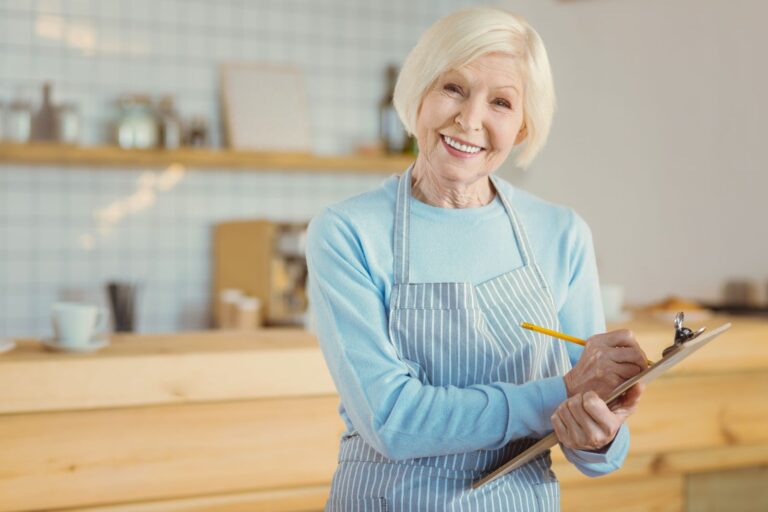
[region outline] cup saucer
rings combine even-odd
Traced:
[[[101,334],[93,337],[87,344],[81,345],[72,345],[59,343],[55,338],[44,338],[41,341],[45,348],[53,351],[75,353],[84,353],[93,352],[107,346],[110,342],[109,337],[105,334]]]
[[[16,343],[14,340],[10,339],[0,339],[0,353],[3,353],[11,350],[15,348],[16,347]]]

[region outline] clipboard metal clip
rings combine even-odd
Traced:
[[[674,321],[675,333],[673,345],[670,346],[664,349],[661,356],[664,357],[668,354],[682,347],[685,343],[694,339],[703,333],[706,329],[706,327],[701,327],[695,332],[688,328],[683,326],[684,316],[684,312],[679,312],[676,316]]]

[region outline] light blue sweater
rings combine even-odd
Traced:
[[[391,176],[375,189],[328,207],[310,222],[307,241],[307,259],[310,275],[309,289],[315,332],[342,402],[339,410],[349,432],[356,431],[375,449],[391,459],[404,459],[502,447],[511,440],[520,437],[541,437],[552,430],[550,416],[567,395],[562,376],[517,385],[502,382],[459,389],[425,385],[411,375],[395,353],[388,335],[388,309],[393,280],[393,227],[398,176]],[[523,265],[509,219],[498,196],[490,204],[475,208],[456,209],[433,207],[411,197],[410,282],[465,282],[480,283]],[[499,178],[498,182],[525,229],[534,255],[551,290],[563,332],[585,339],[605,330],[594,251],[589,226],[572,209],[547,203]],[[629,446],[629,432],[625,425],[607,449],[597,452],[564,449],[567,458],[586,474],[594,477],[614,470],[622,464]],[[428,428],[419,422],[419,432],[410,432],[410,411],[418,410],[422,419],[427,408]],[[573,365],[578,360],[582,347],[567,343]],[[464,431],[445,431],[448,417]],[[466,440],[471,438],[474,444],[468,448]]]

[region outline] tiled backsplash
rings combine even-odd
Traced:
[[[320,153],[349,153],[359,144],[377,137],[377,104],[383,94],[385,66],[391,62],[400,63],[422,31],[440,16],[472,1],[253,0],[0,0],[0,102],[22,97],[37,103],[43,81],[52,82],[54,102],[76,102],[82,117],[82,144],[103,144],[110,140],[108,128],[115,115],[114,99],[126,92],[174,95],[181,116],[205,115],[213,128],[219,125],[218,65],[226,61],[268,61],[298,64],[306,74],[314,149]],[[281,220],[307,220],[325,205],[377,185],[386,176],[321,173],[246,172],[214,169],[179,172],[162,168],[138,169],[37,167],[0,164],[0,336],[50,335],[49,306],[61,297],[84,296],[103,303],[103,285],[110,279],[139,281],[138,331],[149,332],[206,328],[208,320],[211,226],[222,219],[263,217]],[[212,143],[219,145],[219,134],[213,129]]]
[[[218,85],[220,64],[229,61],[253,61],[290,63],[301,67],[306,74],[315,150],[324,153],[348,152],[358,143],[376,137],[376,106],[383,93],[386,63],[400,63],[422,31],[440,15],[471,2],[438,0],[420,2],[353,0],[0,0],[0,102],[21,97],[37,102],[43,81],[53,81],[54,100],[77,103],[84,120],[83,142],[89,144],[110,140],[109,125],[116,115],[115,99],[126,92],[144,92],[156,97],[172,93],[182,116],[204,115],[214,127],[219,125]],[[218,133],[214,133],[214,145],[219,143]]]
[[[71,297],[103,302],[105,283],[111,279],[140,282],[138,324],[140,331],[164,331],[206,328],[209,316],[211,225],[221,220],[239,218],[269,218],[289,221],[306,220],[327,204],[374,186],[386,177],[379,175],[319,175],[315,173],[255,173],[222,170],[188,171],[160,186],[165,171],[107,169],[63,170],[58,168],[14,167],[0,171],[0,324],[3,335],[49,335],[49,308],[56,299]]]

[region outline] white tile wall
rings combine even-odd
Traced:
[[[229,60],[277,61],[298,64],[307,76],[315,152],[347,153],[358,143],[375,138],[377,127],[376,106],[383,93],[385,65],[401,62],[422,31],[441,15],[474,1],[464,0],[387,0],[23,0],[0,0],[0,103],[21,97],[37,102],[42,81],[53,82],[54,102],[76,102],[83,120],[82,144],[102,144],[111,140],[107,128],[114,115],[114,99],[126,92],[175,95],[181,116],[205,115],[213,128],[219,124],[217,64]],[[153,185],[164,169],[69,168],[22,166],[0,163],[0,336],[50,336],[49,307],[57,298],[80,297],[104,303],[103,285],[109,279],[134,280],[141,284],[137,330],[154,332],[206,328],[210,281],[210,229],[217,220],[261,216],[279,220],[307,220],[327,204],[376,186],[385,176],[303,173],[252,173],[217,169],[187,172],[176,185],[164,191]],[[152,204],[119,219],[104,230],[101,219],[110,207],[141,199],[142,182]],[[214,131],[211,144],[220,145],[220,137]]]
[[[103,303],[103,286],[110,278],[141,282],[139,329],[143,331],[159,331],[203,328],[207,326],[210,280],[210,237],[212,224],[220,220],[236,218],[270,218],[278,220],[307,220],[327,204],[351,194],[374,187],[386,177],[379,175],[318,175],[306,173],[252,173],[220,169],[187,172],[174,188],[162,191],[154,187],[148,188],[150,204],[107,224],[102,223],[100,214],[139,195],[143,185],[161,172],[106,169],[64,169],[21,166],[3,166],[0,190],[0,325],[2,336],[49,335],[48,314],[50,304],[58,298],[81,297]]]

